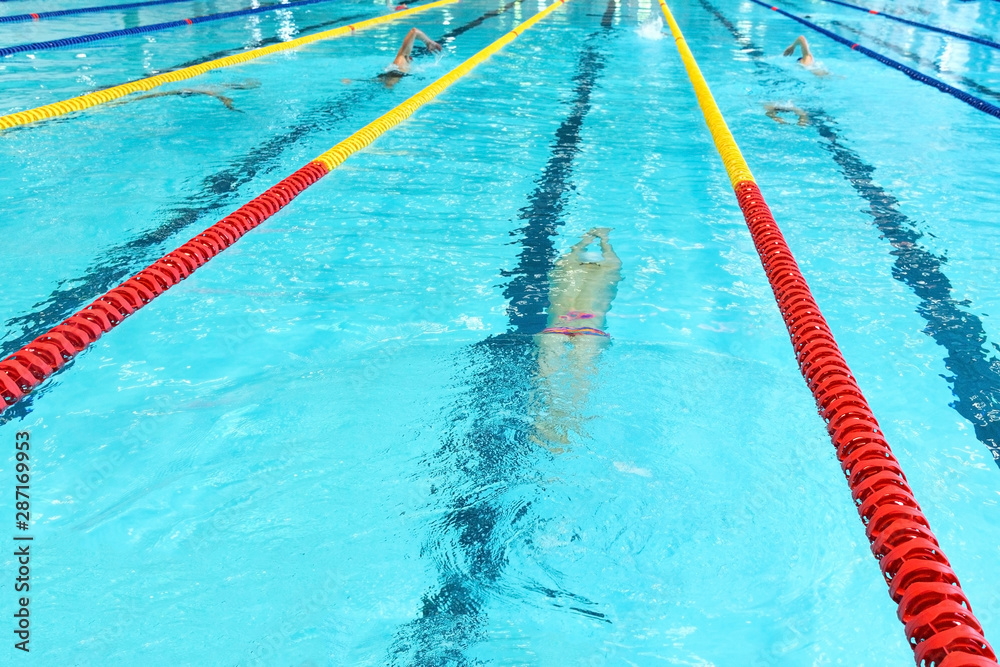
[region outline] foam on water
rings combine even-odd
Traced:
[[[635,31],[640,38],[648,40],[658,40],[663,39],[664,35],[663,28],[663,19],[658,16],[654,16],[640,25]]]

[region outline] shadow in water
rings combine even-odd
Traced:
[[[571,189],[574,160],[580,148],[582,126],[591,106],[591,94],[607,62],[599,46],[611,30],[616,6],[612,0],[603,16],[600,29],[585,38],[573,79],[575,86],[570,111],[557,130],[546,165],[518,218],[523,224],[511,233],[520,247],[516,268],[503,274],[510,279],[503,293],[508,303],[509,330],[476,343],[460,356],[459,376],[468,388],[448,409],[446,431],[439,448],[424,462],[432,479],[440,481],[432,491],[431,502],[437,510],[422,555],[432,561],[437,571],[437,586],[423,596],[420,616],[398,630],[386,661],[391,665],[452,666],[476,664],[467,654],[468,648],[486,639],[486,604],[503,591],[508,547],[519,530],[529,530],[530,497],[540,486],[536,464],[550,454],[532,441],[531,395],[538,368],[538,353],[533,336],[545,327],[549,273],[556,258],[554,238],[564,223],[563,212]],[[562,607],[597,621],[609,622],[593,603],[571,593],[529,583],[528,589]]]

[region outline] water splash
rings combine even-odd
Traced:
[[[638,36],[643,39],[654,40],[659,40],[663,38],[663,19],[655,15],[654,17],[641,24],[635,31]]]

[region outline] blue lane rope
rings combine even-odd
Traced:
[[[756,4],[779,13],[800,23],[856,51],[902,72],[914,80],[942,91],[989,115],[1000,118],[1000,108],[978,97],[971,95],[940,80],[922,73],[886,56],[862,46],[796,15],[759,0],[751,0]]]
[[[126,9],[178,3],[183,2],[188,2],[192,0],[149,0],[142,2],[134,2],[123,4],[90,7],[33,13],[29,13],[4,16],[0,16],[0,23],[9,23],[24,22],[80,14],[107,12]]]
[[[914,21],[908,19],[860,6],[848,3],[841,0],[823,0],[826,2],[850,8],[886,18],[906,24],[914,26],[976,43],[996,49],[1000,49],[1000,43],[995,42],[987,39],[953,31],[928,24]]]
[[[7,56],[23,52],[51,49],[93,42],[111,38],[134,35],[164,30],[172,28],[242,16],[298,7],[315,4],[335,1],[333,0],[299,0],[283,4],[276,4],[202,16],[161,23],[116,30],[48,41],[23,44],[0,48],[0,56]]]

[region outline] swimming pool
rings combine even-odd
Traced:
[[[660,17],[656,3],[570,1],[124,324],[1,417],[5,484],[13,486],[15,432],[30,430],[33,446],[33,653],[41,664],[646,665],[903,665],[912,659],[812,398],[804,385],[767,282],[673,42],[639,26]],[[997,120],[817,35],[806,34],[831,77],[817,77],[780,55],[802,27],[747,1],[695,0],[671,6],[739,144],[989,637],[1000,633],[1000,595],[992,570],[998,554],[996,437],[996,244]],[[233,102],[195,93],[111,104],[6,132],[2,138],[4,356],[277,182],[542,9],[546,3],[464,1],[162,88],[209,90]],[[314,27],[378,16],[380,5],[336,2],[2,60],[4,115]],[[566,450],[556,454],[533,443],[536,342],[550,263],[594,226],[608,226],[625,273],[606,323],[613,342],[575,385],[584,389]],[[824,3],[796,0],[782,6],[960,87],[1000,91],[997,56],[990,50]],[[240,8],[229,2],[171,5],[139,11],[0,27],[6,45]],[[910,3],[891,11],[966,32],[995,35],[1000,5],[980,3]],[[408,24],[450,39],[443,59],[419,56],[414,72],[390,89],[373,79],[392,57]],[[766,103],[802,108],[810,122],[779,124],[764,113]],[[13,605],[12,575],[3,577],[3,605]],[[4,517],[15,514],[13,493],[3,493]],[[0,8],[28,12],[27,0]]]

